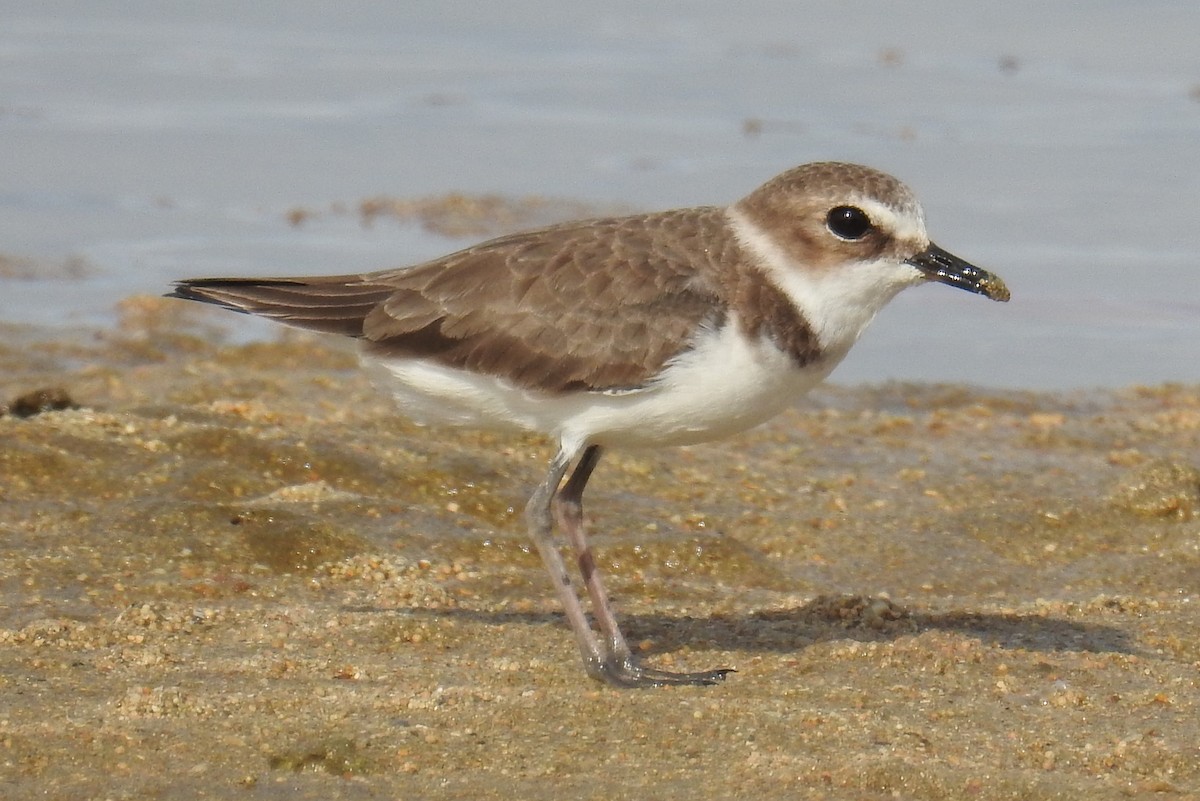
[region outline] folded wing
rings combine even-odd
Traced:
[[[658,214],[574,223],[495,239],[424,264],[386,272],[310,278],[235,279],[195,279],[179,282],[171,296],[206,302],[312,330],[361,338],[369,352],[382,357],[430,359],[450,366],[505,378],[520,386],[549,392],[628,389],[646,385],[669,360],[689,348],[699,326],[717,323],[725,308],[711,263],[735,246],[718,209],[692,209]]]

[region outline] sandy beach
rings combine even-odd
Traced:
[[[1200,308],[1197,143],[1200,139],[1200,4],[1153,0],[1136,4],[954,3],[641,2],[331,3],[322,0],[186,3],[5,3],[0,30],[0,763],[0,799],[554,800],[773,799],[1200,799]],[[378,270],[422,262],[500,233],[573,217],[733,202],[776,173],[820,159],[864,163],[900,177],[918,193],[937,244],[1001,276],[1013,292],[1008,305],[931,285],[896,298],[825,386],[762,428],[709,446],[607,455],[587,492],[593,542],[625,629],[647,663],[675,670],[736,669],[720,687],[616,691],[588,679],[519,512],[552,454],[540,439],[414,427],[368,381],[348,347],[161,296],[175,280],[202,275],[315,275]]]
[[[550,454],[541,441],[416,428],[403,421],[361,373],[351,352],[303,335],[245,344],[225,343],[211,311],[152,297],[124,302],[118,327],[84,338],[11,327],[0,345],[0,396],[10,404],[0,423],[0,785],[6,798],[845,798],[1186,798],[1200,795],[1199,581],[1200,577],[1200,387],[1166,386],[1074,394],[986,391],[944,384],[823,389],[767,426],[725,442],[659,453],[619,453],[601,466],[589,498],[596,544],[628,631],[649,662],[674,668],[736,668],[721,687],[616,691],[587,680],[517,511]],[[12,402],[41,388],[56,410]]]

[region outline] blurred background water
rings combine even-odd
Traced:
[[[121,296],[163,292],[172,279],[197,275],[355,272],[419,262],[468,243],[413,224],[384,219],[366,227],[356,214],[319,214],[295,226],[292,209],[355,208],[364,197],[494,193],[569,199],[602,208],[648,209],[731,202],[787,167],[817,159],[856,160],[892,172],[912,185],[924,202],[932,236],[942,246],[1004,276],[1014,293],[1007,306],[934,285],[907,292],[885,311],[833,379],[845,383],[897,378],[1040,389],[1200,380],[1200,3],[1162,0],[1076,4],[951,2],[947,1],[828,3],[758,0],[731,3],[419,2],[356,4],[314,2],[1,2],[0,21],[0,321],[53,327],[108,326]]]

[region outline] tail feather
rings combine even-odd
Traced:
[[[337,276],[311,279],[301,278],[267,279],[218,278],[190,279],[178,282],[167,296],[213,304],[235,311],[262,316],[304,329],[356,337],[363,337],[363,322],[369,312],[394,292],[395,288],[363,280],[363,276]]]

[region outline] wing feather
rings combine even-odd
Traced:
[[[382,356],[428,358],[455,367],[496,375],[524,387],[546,391],[627,389],[645,385],[672,359],[690,347],[698,330],[726,314],[727,302],[718,261],[741,258],[720,208],[700,208],[566,224],[498,238],[418,266],[376,273],[315,278],[251,279],[196,279],[177,283],[173,296],[217,304],[305,328],[362,338],[369,351]]]

